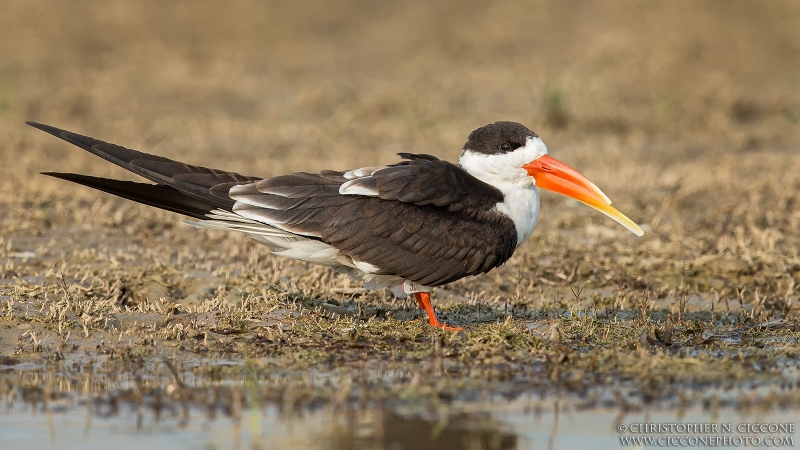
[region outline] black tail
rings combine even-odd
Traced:
[[[46,125],[33,122],[25,123],[60,138],[121,167],[157,183],[156,185],[107,179],[75,174],[54,173],[50,172],[44,174],[84,185],[128,199],[167,210],[199,218],[216,208],[231,210],[235,202],[227,195],[231,186],[255,182],[262,178],[246,176],[240,174],[191,165],[115,145]]]
[[[116,180],[69,173],[42,172],[42,174],[69,181],[86,186],[144,204],[197,218],[207,218],[206,214],[214,210],[215,206],[185,195],[173,188],[165,185],[157,185]]]

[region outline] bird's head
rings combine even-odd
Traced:
[[[564,163],[548,155],[546,146],[538,135],[521,124],[513,122],[497,122],[477,129],[470,134],[461,154],[459,163],[467,172],[505,192],[511,189],[527,188],[534,184],[538,187],[559,193],[588,205],[605,214],[638,236],[644,233],[641,228],[611,205],[611,200],[594,184],[576,170]]]

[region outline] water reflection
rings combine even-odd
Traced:
[[[356,414],[349,414],[350,418],[341,425],[333,427],[330,439],[332,449],[387,449],[396,450],[430,448],[444,450],[477,449],[494,450],[508,450],[517,448],[517,437],[513,434],[504,431],[500,423],[487,415],[475,414],[471,415],[463,414],[438,420],[434,420],[417,417],[405,417],[392,413],[385,414],[377,413],[372,418],[360,417]]]
[[[96,399],[68,405],[49,403],[9,403],[0,412],[0,431],[4,449],[74,449],[89,450],[113,447],[117,450],[135,449],[151,446],[159,448],[222,450],[250,450],[274,448],[371,449],[397,450],[433,448],[445,450],[505,450],[518,448],[517,437],[492,416],[484,413],[447,415],[414,414],[404,415],[376,408],[364,410],[333,410],[329,408],[286,415],[274,406],[258,409],[238,409],[243,403],[220,409],[221,414],[209,414],[208,409],[191,405],[188,409],[168,407],[157,408],[120,404],[112,408]]]
[[[246,388],[181,388],[183,393],[134,395],[129,391],[113,391],[89,399],[75,395],[41,395],[17,390],[13,400],[8,395],[0,405],[0,449],[41,449],[92,450],[112,447],[116,450],[148,448],[227,450],[251,450],[279,448],[400,450],[433,448],[437,449],[496,450],[534,448],[557,449],[587,448],[600,449],[620,449],[620,439],[636,435],[617,431],[620,424],[651,423],[725,423],[766,422],[799,423],[800,414],[795,410],[763,409],[752,410],[725,408],[674,410],[642,409],[623,412],[618,408],[583,408],[567,401],[529,397],[501,402],[465,403],[454,405],[431,404],[420,410],[420,401],[370,402],[360,405],[330,404],[315,408],[292,409],[281,403],[264,402],[255,405],[248,401]]]

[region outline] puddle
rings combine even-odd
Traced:
[[[104,449],[112,446],[117,450],[146,448],[195,449],[317,448],[322,449],[388,449],[395,450],[429,448],[443,449],[562,449],[591,448],[595,449],[642,448],[634,439],[642,438],[683,439],[718,439],[718,448],[754,447],[792,447],[796,442],[796,425],[800,420],[800,413],[791,411],[737,411],[733,409],[675,411],[643,411],[627,414],[616,409],[577,409],[557,401],[545,402],[526,399],[478,410],[468,405],[461,412],[445,411],[411,414],[401,408],[389,412],[377,406],[371,408],[338,410],[329,408],[288,415],[273,406],[257,409],[235,408],[218,415],[204,408],[171,409],[155,412],[151,409],[123,407],[111,414],[106,406],[51,404],[45,408],[28,405],[9,406],[0,413],[0,431],[5,449]],[[673,427],[673,431],[645,433],[644,424]],[[747,432],[760,424],[771,424],[773,432]],[[736,445],[736,439],[758,439],[758,445]],[[686,442],[679,447],[704,447]],[[772,446],[765,444],[767,436],[773,438]]]

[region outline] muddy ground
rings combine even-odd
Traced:
[[[800,255],[800,4],[793,2],[447,2],[204,2],[106,1],[36,2],[0,0],[0,251],[0,395],[6,404],[47,405],[72,399],[108,412],[120,404],[179,412],[186,406],[237,418],[243,409],[273,406],[286,415],[322,409],[347,414],[383,410],[376,422],[429,418],[437,434],[466,411],[481,412],[524,397],[526,410],[563,407],[622,411],[734,408],[797,411],[800,401],[798,386]],[[370,292],[325,269],[275,257],[244,236],[192,229],[181,218],[37,174],[41,171],[76,172],[125,179],[136,179],[110,164],[23,124],[33,120],[190,163],[263,176],[327,168],[346,169],[393,161],[399,151],[429,153],[455,161],[470,130],[497,120],[521,121],[542,136],[552,154],[586,174],[646,231],[639,239],[587,206],[544,192],[540,225],[520,250],[500,269],[435,290],[434,300],[442,318],[465,327],[460,334],[431,329],[412,303],[385,292]],[[515,443],[475,431],[477,437],[507,448]]]

